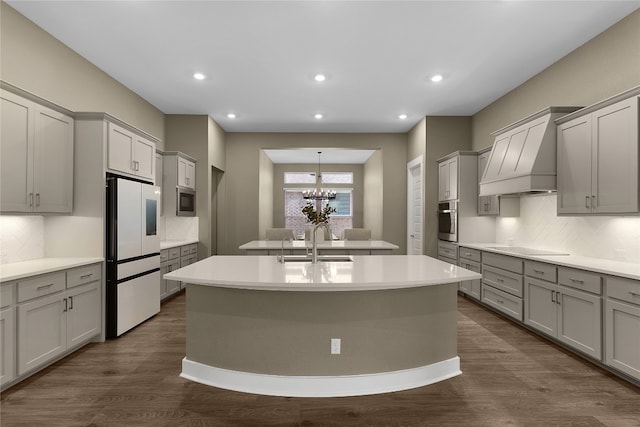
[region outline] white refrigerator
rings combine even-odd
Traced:
[[[106,206],[107,212],[106,235],[106,334],[108,338],[118,337],[156,314],[160,311],[160,237],[158,232],[159,216],[159,202],[160,188],[147,183],[107,173],[106,190]]]

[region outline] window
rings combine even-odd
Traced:
[[[284,172],[284,184],[314,184],[315,186],[316,180],[316,174],[312,172]]]
[[[291,228],[297,236],[303,236],[306,229],[312,228],[314,226],[307,222],[305,217],[302,213],[302,208],[309,202],[303,198],[303,191],[314,188],[290,188],[285,190],[285,195],[284,200],[285,228]],[[329,201],[330,206],[336,208],[336,212],[330,215],[329,225],[332,232],[336,237],[340,237],[344,228],[353,228],[352,205],[352,189],[335,189],[336,193],[336,199]],[[327,203],[326,200],[323,205]]]
[[[325,172],[321,174],[323,184],[353,184],[353,172]]]

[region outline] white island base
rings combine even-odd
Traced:
[[[354,262],[296,263],[285,265],[276,262],[275,257],[239,257],[212,257],[164,276],[187,282],[186,295],[187,327],[186,355],[182,363],[182,377],[201,383],[231,390],[268,395],[296,397],[329,397],[373,394],[403,390],[431,384],[461,374],[457,351],[457,281],[479,278],[479,274],[427,257],[391,256],[370,256],[354,257]],[[340,338],[340,354],[332,354],[332,339]],[[239,267],[235,258],[244,259],[242,273],[230,271]],[[245,280],[253,276],[253,283]]]

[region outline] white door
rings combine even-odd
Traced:
[[[117,228],[118,238],[117,257],[119,261],[142,255],[142,229],[143,225],[142,198],[142,184],[138,182],[122,179],[117,179]]]
[[[407,187],[408,191],[407,198],[407,254],[412,255],[423,255],[423,220],[424,216],[423,211],[423,158],[421,156],[408,163],[407,168]]]
[[[134,134],[112,123],[109,123],[108,128],[108,168],[114,170],[132,174],[135,173],[135,170],[132,157],[133,153],[134,138],[135,138]]]
[[[157,253],[160,251],[160,237],[158,229],[160,218],[159,202],[160,192],[160,188],[149,185],[142,185],[142,218],[143,222],[142,227],[142,255]]]
[[[133,164],[135,171],[134,173],[139,176],[149,179],[153,181],[155,177],[155,143],[137,135],[134,137],[133,154]]]

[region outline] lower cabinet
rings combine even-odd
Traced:
[[[184,288],[184,287],[181,281],[167,280],[162,278],[163,275],[170,272],[186,266],[197,261],[197,243],[184,245],[161,250],[161,269],[160,292],[160,296],[161,300],[165,299]]]
[[[460,281],[459,286],[459,290],[464,293],[474,298],[479,300],[481,297],[481,279],[475,279],[473,280]],[[481,266],[479,263],[466,259],[460,258],[459,262],[459,266],[468,270],[475,271],[473,272],[481,273]]]
[[[535,329],[577,350],[598,360],[602,360],[602,341],[601,337],[602,329],[602,297],[561,285],[546,282],[528,277],[525,281],[525,323]]]
[[[0,311],[0,331],[2,344],[1,375],[2,385],[18,380],[84,344],[101,333],[102,319],[101,301],[102,267],[100,263],[86,266],[39,275],[17,280],[8,284],[2,284],[3,307]],[[5,290],[12,290],[12,295],[8,294]]]
[[[606,278],[607,298],[605,304],[605,332],[606,342],[605,363],[610,366],[628,375],[640,380],[640,282],[621,278]]]

